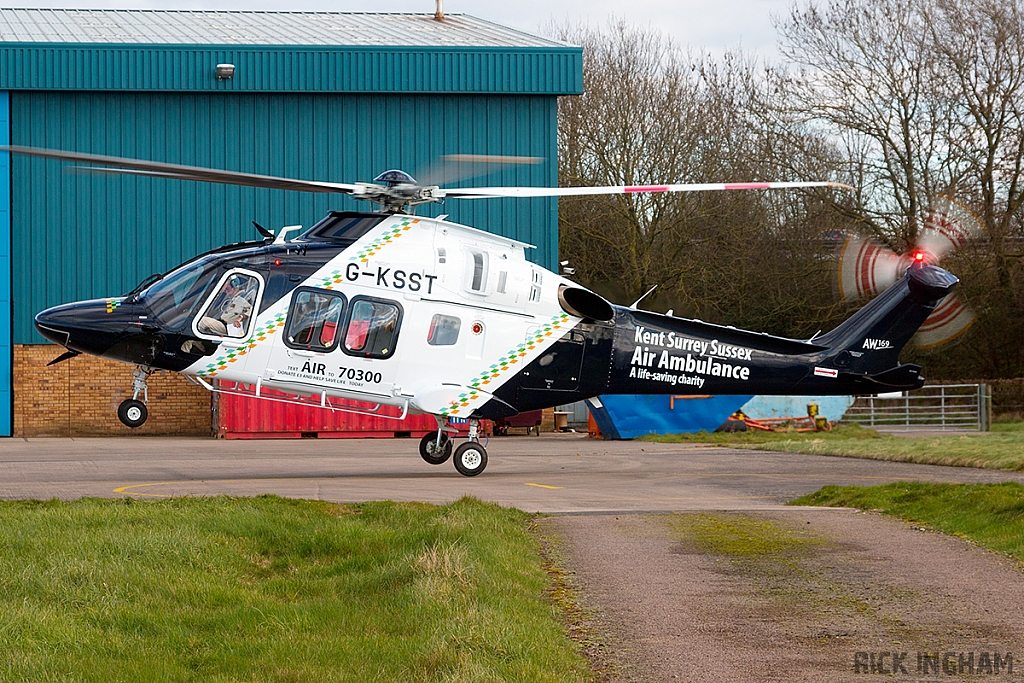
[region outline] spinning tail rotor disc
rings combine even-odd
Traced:
[[[852,236],[847,238],[840,252],[838,268],[838,281],[840,297],[844,300],[873,297],[895,282],[915,260],[935,264],[942,258],[982,233],[980,223],[969,210],[949,198],[940,197],[929,213],[914,249],[901,255],[874,241]],[[977,318],[954,293],[942,301],[921,327],[914,341],[921,348],[930,348],[949,342],[963,334]]]

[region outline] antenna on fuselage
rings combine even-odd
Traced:
[[[255,221],[252,221],[252,224],[263,238],[272,240],[274,237],[274,232],[267,229]]]
[[[654,285],[638,299],[628,308],[631,310],[636,310],[639,303],[644,299],[656,289],[658,285]]]

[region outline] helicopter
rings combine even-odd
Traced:
[[[446,188],[420,184],[405,171],[389,170],[370,183],[347,184],[293,179],[67,151],[11,146],[6,151],[85,164],[87,172],[137,175],[301,191],[339,193],[376,204],[376,212],[334,211],[306,230],[294,225],[272,232],[256,224],[262,239],[220,247],[146,280],[126,295],[64,304],[37,313],[34,325],[43,336],[67,350],[50,364],[85,353],[135,365],[131,397],[119,405],[118,417],[127,427],[140,427],[148,417],[147,377],[156,370],[178,372],[209,390],[401,419],[412,412],[434,415],[438,426],[419,443],[419,454],[434,466],[452,459],[459,474],[472,477],[484,471],[488,460],[479,422],[607,394],[726,394],[845,395],[910,390],[924,385],[920,366],[898,362],[901,349],[959,281],[921,250],[908,258],[894,283],[832,331],[802,341],[653,312],[614,304],[573,281],[527,260],[525,243],[438,218],[419,217],[410,212],[417,205],[454,199],[831,187],[850,188],[835,182],[719,183],[567,188],[511,187]],[[454,447],[457,423],[468,423],[468,440]]]

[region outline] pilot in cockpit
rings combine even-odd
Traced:
[[[258,285],[254,278],[237,275],[233,275],[227,279],[215,299],[198,325],[199,331],[207,334],[237,338],[245,337],[255,302]]]

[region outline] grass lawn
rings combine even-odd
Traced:
[[[1024,563],[1024,486],[1017,483],[985,484],[934,484],[918,482],[900,482],[881,486],[867,487],[845,486],[827,486],[816,492],[792,501],[788,504],[834,507],[851,507],[874,510],[947,533],[969,539],[983,546],[1009,555]]]
[[[852,457],[930,464],[1024,471],[1024,422],[994,423],[990,432],[918,437],[893,436],[855,425],[842,426],[831,432],[811,433],[775,433],[756,431],[740,433],[706,433],[644,436],[642,440],[673,443],[686,442],[711,443],[726,446],[821,455]]]
[[[177,498],[150,502],[130,499],[0,503],[0,681],[356,681],[590,681],[591,674],[576,645],[566,637],[563,615],[547,596],[551,581],[541,567],[538,539],[529,532],[529,515],[466,498],[447,506],[382,502],[347,506],[266,496],[255,498]]]

